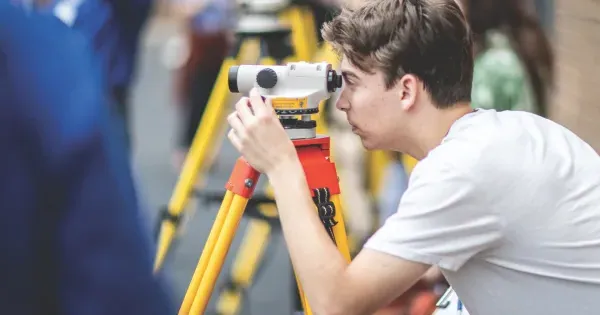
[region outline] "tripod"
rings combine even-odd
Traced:
[[[240,313],[249,290],[266,263],[267,252],[274,236],[274,232],[279,232],[279,222],[276,216],[276,209],[271,192],[267,189],[266,195],[254,196],[246,210],[245,215],[250,218],[241,244],[238,250],[232,266],[223,284],[219,286],[215,314],[222,315],[235,315]],[[324,61],[336,68],[339,60],[327,43],[324,43],[315,56],[315,62]],[[328,124],[325,118],[325,104],[334,98],[321,102],[319,106],[319,114],[313,114],[311,118],[317,122],[316,133],[321,134],[328,134],[327,128]],[[352,228],[347,236],[350,253],[356,252],[360,246],[361,239],[352,233]],[[294,308],[298,310],[303,309],[298,294],[293,294],[293,300]],[[332,137],[330,150],[331,160],[338,162],[335,157],[335,137]],[[340,184],[343,190],[345,185],[352,185],[344,181],[343,169],[337,173],[341,177]],[[221,201],[222,194],[209,196],[211,201]],[[341,198],[342,208],[348,210],[348,199]],[[346,219],[346,227],[348,227],[348,218],[353,219],[345,211],[343,214]],[[296,286],[295,278],[292,285]],[[335,106],[329,103],[328,107]],[[345,188],[357,188],[351,186]]]
[[[227,190],[192,279],[180,310],[179,314],[203,314],[205,310],[235,233],[249,199],[251,198],[260,175],[257,171],[251,168],[243,158],[238,158],[226,187]],[[348,261],[350,257],[340,205],[340,192],[335,165],[330,161],[329,150],[330,139],[326,137],[317,137],[313,139],[305,139],[293,140],[306,175],[307,181],[320,217],[331,238]],[[303,307],[306,314],[312,314],[302,291],[300,284],[297,280]]]
[[[331,92],[341,87],[341,79],[329,65],[324,63],[313,65],[298,63],[279,67],[279,72],[271,67],[257,67],[230,72],[230,89],[237,90],[238,84],[243,85],[242,89],[249,89],[248,80],[252,80],[267,93],[272,90],[282,96],[273,98],[273,104],[283,126],[294,143],[299,159],[304,170],[311,193],[320,218],[329,235],[347,260],[351,260],[340,205],[340,191],[336,168],[330,157],[330,137],[316,135],[316,122],[310,119],[310,115],[318,112],[318,99],[324,97],[324,88]],[[204,314],[205,310],[238,226],[247,205],[253,194],[260,175],[243,158],[239,158],[225,187],[226,193],[187,291],[179,314]],[[301,91],[308,96],[293,95],[285,85],[285,76],[289,77],[290,85],[299,85],[304,87]],[[311,314],[310,308],[298,283],[302,304],[306,314]],[[283,77],[282,89],[273,88],[278,84],[278,75]],[[237,78],[239,72],[242,78]]]
[[[213,149],[222,130],[221,124],[224,120],[229,96],[227,89],[228,83],[228,69],[238,63],[240,53],[251,40],[258,40],[260,44],[261,64],[272,64],[286,60],[304,58],[309,60],[310,56],[299,55],[295,51],[307,53],[312,50],[300,46],[313,41],[302,41],[300,37],[311,35],[304,28],[310,28],[310,24],[305,22],[312,21],[305,11],[299,8],[291,7],[285,13],[291,27],[280,23],[280,18],[271,14],[242,17],[236,33],[236,40],[229,55],[223,62],[205,111],[190,147],[172,196],[167,207],[161,209],[158,224],[156,228],[157,246],[154,268],[155,273],[162,267],[174,239],[184,211],[188,203],[195,184],[206,172],[209,153]],[[284,44],[289,38],[292,34],[295,49]],[[253,26],[252,23],[259,25]]]

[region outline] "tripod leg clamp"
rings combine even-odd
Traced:
[[[328,188],[318,188],[313,190],[314,195],[313,200],[317,207],[319,216],[329,235],[333,242],[336,243],[333,227],[338,223],[334,218],[336,213],[336,211],[334,203],[330,201],[330,193]]]
[[[159,216],[155,229],[155,239],[158,240],[162,223],[166,221],[168,221],[172,223],[175,227],[178,227],[181,221],[181,216],[179,215],[174,215],[170,213],[168,207],[164,206],[159,212]]]

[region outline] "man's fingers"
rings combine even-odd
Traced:
[[[275,114],[275,109],[273,107],[272,103],[272,99],[270,98],[265,98],[265,100],[266,110]]]
[[[249,96],[255,115],[267,114],[268,110],[262,96],[260,94],[256,88],[254,88],[250,91]]]
[[[244,125],[237,112],[234,112],[227,117],[227,120],[230,125],[231,126],[233,131],[235,131],[236,134],[241,144],[241,140],[246,136],[246,129]]]
[[[235,131],[236,130],[231,129],[228,133],[228,138],[232,144],[236,149],[237,150],[241,152],[242,148],[242,144],[241,141]]]
[[[253,113],[253,109],[250,108],[250,102],[249,98],[243,97],[236,104],[236,110],[242,123],[246,124],[251,121],[254,115]]]

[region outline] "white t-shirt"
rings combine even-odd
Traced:
[[[403,196],[398,209],[368,241],[366,247],[410,260],[439,266],[452,287],[472,315],[584,315],[600,313],[597,306],[600,300],[600,158],[591,147],[567,129],[549,120],[525,112],[480,110],[458,119],[439,146],[432,150],[413,170],[407,190]]]

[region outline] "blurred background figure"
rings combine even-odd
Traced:
[[[165,287],[152,273],[153,250],[148,233],[142,221],[125,146],[116,137],[103,82],[102,67],[96,62],[88,40],[68,27],[54,16],[25,9],[15,2],[0,1],[0,125],[0,215],[0,239],[3,256],[0,265],[0,307],[5,314],[152,314],[161,315],[175,313]]]
[[[174,84],[174,98],[179,111],[179,135],[173,158],[175,167],[178,171],[185,158],[205,110],[222,64],[233,43],[235,20],[235,0],[176,0],[173,4],[174,8],[183,18],[183,31],[170,39],[167,48],[171,50],[173,55],[177,54],[179,61],[173,63],[176,73]],[[218,147],[214,151],[214,155],[218,152]]]
[[[475,60],[474,79],[472,95],[472,103],[474,107],[485,108],[492,108],[498,110],[523,110],[533,112],[542,116],[547,116],[551,91],[554,79],[554,55],[547,36],[538,20],[527,8],[528,3],[521,0],[460,0],[473,33],[475,48]]]
[[[383,189],[378,197],[379,225],[382,225],[387,218],[396,212],[402,196],[408,185],[409,173],[405,164],[405,160],[403,154],[396,152],[388,152],[390,158],[390,162],[386,169],[383,181]]]
[[[131,151],[132,142],[131,137],[131,125],[130,92],[135,76],[139,44],[141,32],[152,10],[154,0],[33,0],[37,11],[54,15],[75,31],[87,38],[94,55],[102,70],[102,83],[106,96],[109,101],[108,105],[113,115],[115,126],[122,132],[118,133]]]

